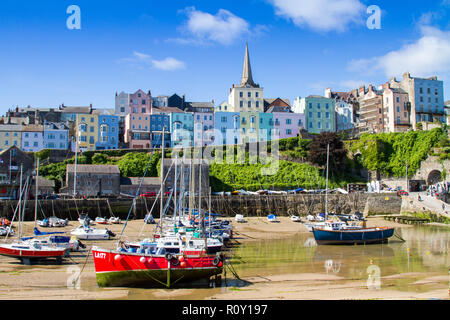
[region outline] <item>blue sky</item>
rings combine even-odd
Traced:
[[[118,1],[52,0],[31,1],[1,0],[0,5],[0,90],[1,94],[0,113],[4,114],[11,106],[56,107],[63,103],[67,105],[87,105],[91,103],[98,108],[113,108],[115,91],[134,92],[139,89],[151,90],[153,95],[186,94],[189,101],[209,101],[214,99],[217,104],[227,99],[230,85],[240,82],[245,44],[248,40],[254,79],[264,88],[266,98],[293,98],[313,94],[322,94],[327,86],[337,91],[351,90],[362,84],[380,85],[394,76],[400,78],[403,72],[408,71],[414,76],[428,77],[436,74],[444,83],[445,100],[450,100],[450,0],[424,1],[331,0],[165,1],[141,0]],[[66,25],[67,9],[72,4],[81,8],[81,30],[69,30]],[[370,15],[365,11],[371,4],[381,7],[381,30],[367,29],[366,22]]]

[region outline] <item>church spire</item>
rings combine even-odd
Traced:
[[[246,42],[246,49],[244,61],[242,76],[240,87],[250,86],[253,87],[258,87],[254,82],[252,76],[252,72],[251,68],[249,52],[248,48],[248,44]]]

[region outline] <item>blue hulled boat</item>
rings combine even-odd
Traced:
[[[389,238],[393,236],[395,229],[391,228],[373,227],[374,228],[351,227],[346,227],[334,222],[327,221],[324,227],[320,228],[314,228],[313,231],[314,237],[318,245],[349,244],[373,244],[386,243]]]

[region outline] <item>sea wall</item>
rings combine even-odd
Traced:
[[[266,216],[271,213],[280,216],[298,215],[303,216],[325,212],[326,195],[308,195],[300,194],[295,195],[245,196],[211,196],[211,211],[227,217],[233,217],[237,214],[243,214],[247,216]],[[111,212],[124,220],[130,213],[130,219],[143,219],[148,211],[153,207],[153,214],[157,219],[159,215],[160,202],[153,199],[137,199],[134,207],[131,211],[132,199],[101,199],[71,200],[39,200],[37,210],[37,218],[41,219],[55,215],[60,218],[67,218],[71,220],[77,220],[80,214],[87,214],[92,218],[99,216],[111,217]],[[402,200],[394,194],[385,195],[381,194],[368,194],[354,193],[345,195],[341,194],[328,195],[328,212],[340,214],[351,213],[358,211],[368,214],[400,214],[402,204]],[[12,219],[18,201],[0,201],[0,215]],[[35,201],[26,201],[25,221],[33,221],[35,216]],[[203,197],[202,202],[202,208],[208,209],[209,201],[208,197]],[[172,211],[172,204],[169,208],[169,215]],[[193,206],[198,207],[198,200]],[[17,213],[15,219],[17,222]]]

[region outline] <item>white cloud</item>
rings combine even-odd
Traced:
[[[344,80],[339,83],[342,88],[348,90],[352,90],[360,87],[364,85],[369,82],[362,80]]]
[[[409,72],[416,76],[423,77],[434,75],[441,75],[446,77],[450,71],[450,31],[443,31],[433,27],[427,26],[420,26],[422,37],[415,42],[405,45],[401,48],[390,52],[382,56],[365,59],[354,60],[350,62],[349,67],[350,71],[363,72],[367,74],[382,72],[388,77],[401,75],[405,72]]]
[[[331,31],[333,30],[341,32],[346,30],[350,24],[364,24],[363,16],[366,8],[359,0],[272,0],[268,0],[276,8],[276,14],[294,22],[297,26],[301,27],[305,26],[313,29],[317,31]]]
[[[227,45],[231,45],[234,41],[252,33],[250,29],[250,24],[245,20],[224,9],[220,9],[215,15],[197,10],[193,7],[189,7],[181,11],[186,14],[188,18],[187,22],[179,29],[186,34],[186,38],[169,39],[169,41],[173,41],[184,44],[189,44],[204,45],[212,42]],[[257,26],[255,29],[257,33],[265,28],[261,26]]]
[[[152,60],[154,67],[161,70],[170,71],[181,69],[185,69],[185,63],[174,58],[170,57],[169,57],[162,60]]]
[[[162,60],[158,60],[154,59],[149,55],[135,51],[131,57],[127,58],[120,59],[118,63],[125,63],[135,68],[142,70],[150,68],[154,68],[165,71],[173,71],[186,68],[185,63],[172,57],[168,57]]]

